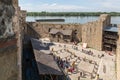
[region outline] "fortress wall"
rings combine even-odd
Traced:
[[[66,29],[77,30],[77,36],[79,39],[80,41],[81,39],[82,32],[81,34],[82,30],[81,32],[82,28],[82,25],[80,24],[59,24],[45,23],[36,22],[34,23],[28,23],[33,27],[34,31],[35,29],[37,33],[38,32],[42,38],[49,37],[49,29],[51,28],[62,29]]]
[[[96,49],[100,50],[102,49],[101,45],[102,47],[102,27],[100,26],[103,26],[101,22],[100,21],[96,21],[94,22],[87,23],[82,25],[83,24],[57,24],[43,23],[38,22],[30,23],[30,26],[31,24],[34,30],[35,28],[36,32],[38,32],[41,36],[42,38],[49,37],[49,31],[48,33],[49,29],[50,28],[65,29],[67,29],[77,30],[77,36],[81,42],[81,39],[83,43],[84,42],[88,43],[88,46]]]
[[[16,46],[17,45],[15,41],[14,43],[13,40],[9,40],[6,38],[5,37],[3,41],[3,38],[0,42],[0,80],[17,80],[17,73],[18,75],[17,68],[17,47],[13,47],[12,49],[13,44]],[[2,21],[2,23],[0,22],[0,27],[0,31],[6,29],[7,29],[7,27],[11,28],[12,30],[14,25],[12,24],[11,24],[13,20],[13,17],[15,13],[15,9],[13,5],[14,5],[13,1],[11,0],[0,0],[0,10],[0,14],[1,12],[0,18]],[[6,36],[6,37],[8,36],[4,35],[4,31],[2,31],[2,35],[0,36]],[[1,10],[5,10],[3,11],[1,11]]]
[[[15,7],[15,15],[13,17],[13,29],[16,34],[19,29],[19,19],[20,11],[20,7],[16,7],[15,5],[14,9]]]
[[[102,25],[100,21],[94,21],[96,22],[92,22],[84,24],[82,28],[82,41],[83,43],[87,43],[88,45],[88,47],[90,47],[94,48],[98,50],[101,50],[102,48]]]
[[[13,47],[13,49],[11,45],[9,48],[10,49],[4,49],[3,51],[3,48],[1,52],[0,50],[0,79],[3,80],[17,80],[18,71],[17,73],[18,69],[17,71],[17,48]]]
[[[78,39],[84,43],[87,43],[88,45],[88,47],[90,47],[94,48],[98,50],[102,50],[102,42],[103,32],[103,28],[109,26],[110,24],[110,16],[106,14],[102,14],[99,19],[99,20],[91,22],[89,22],[85,24],[60,24],[44,23],[36,22],[32,22],[28,23],[33,27],[34,30],[40,34],[42,38],[49,37],[49,29],[51,28],[64,29],[68,29],[77,30],[77,35]]]
[[[98,50],[102,50],[102,42],[103,32],[103,28],[109,26],[110,24],[110,20],[111,22],[110,17],[110,16],[106,14],[102,14],[99,19],[99,20],[93,22],[89,22],[83,25],[82,30],[82,42],[89,44],[88,45],[88,47],[90,47],[94,48]]]
[[[11,23],[13,24],[9,27],[12,27],[12,29],[16,36],[15,37],[16,41],[17,39],[17,42],[13,42],[14,40],[14,39],[9,36],[9,38],[3,38],[5,39],[0,41],[0,45],[2,45],[1,44],[5,46],[0,46],[0,78],[2,80],[22,80],[21,77],[22,79],[21,72],[19,71],[23,71],[21,69],[21,50],[22,50],[21,48],[22,44],[21,46],[20,33],[21,33],[20,26],[21,25],[20,22],[20,7],[18,5],[18,0],[0,0],[0,10],[6,10],[5,12],[7,13],[1,13],[2,15],[0,15],[0,19],[2,18],[4,21],[3,26],[0,22],[0,24],[1,25],[2,25],[3,29],[5,28],[9,26],[5,26],[4,23],[7,24]],[[13,47],[13,43],[14,45],[16,47]],[[5,16],[3,18],[2,14],[3,15]],[[19,78],[18,76],[19,73]],[[0,26],[0,28],[2,27]],[[1,30],[3,30],[1,29],[0,29]],[[12,39],[9,39],[10,38]]]
[[[118,32],[119,38],[117,42],[117,47],[116,52],[117,52],[116,65],[117,63],[116,68],[117,76],[117,80],[120,80],[120,25],[118,26],[119,30]]]

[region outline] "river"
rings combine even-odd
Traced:
[[[65,19],[65,22],[63,23],[77,23],[84,24],[85,23],[94,21],[99,19],[99,17],[95,16],[84,16],[86,17],[76,16],[67,17],[61,16],[63,17],[59,16],[53,16],[55,17],[51,16],[41,16],[37,17],[31,16],[27,16],[26,21],[29,22],[33,22],[37,19]],[[120,16],[114,16],[116,17],[111,17],[111,23],[114,24],[120,24]]]

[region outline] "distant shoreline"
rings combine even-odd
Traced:
[[[100,14],[108,14],[112,16],[120,16],[120,12],[27,12],[27,16],[100,16]]]

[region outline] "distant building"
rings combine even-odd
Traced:
[[[109,26],[108,26],[104,28],[103,35],[103,50],[113,51],[116,52],[117,45],[117,41],[119,37],[118,34],[118,29],[117,25],[113,26],[113,25]]]

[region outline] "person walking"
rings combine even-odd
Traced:
[[[79,76],[78,79],[79,80],[81,80],[81,78],[83,75],[83,73],[81,71]]]
[[[82,77],[80,76],[78,76],[78,80],[81,80],[80,78]]]
[[[99,80],[99,74],[97,74],[97,79],[95,80]]]

